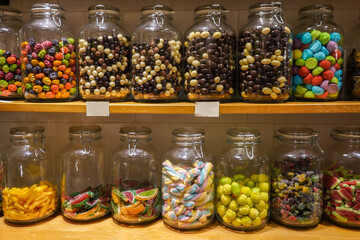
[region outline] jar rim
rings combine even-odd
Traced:
[[[212,12],[227,13],[230,11],[223,6],[219,4],[210,4],[208,5],[202,5],[198,7],[195,8],[194,13],[195,15],[199,15],[211,13]]]
[[[160,4],[156,5],[150,5],[142,7],[140,11],[142,15],[148,15],[158,13],[163,13],[163,14],[171,16],[174,12],[172,8],[166,5],[163,5]]]
[[[0,15],[3,16],[18,18],[21,20],[22,14],[23,13],[19,10],[15,8],[7,7],[0,7]]]
[[[306,14],[304,15],[311,14],[312,14],[316,12],[320,12],[326,14],[332,14],[334,9],[332,5],[322,4],[318,4],[314,5],[311,5],[303,7],[299,10],[299,15]]]
[[[45,130],[44,127],[40,126],[22,126],[18,127],[15,127],[11,128],[9,132],[10,132],[11,135],[27,135],[40,134],[44,133]]]
[[[71,134],[85,134],[96,133],[100,133],[102,129],[101,128],[100,126],[94,125],[82,125],[78,126],[73,126],[69,128],[70,135]]]
[[[103,10],[106,14],[116,15],[120,15],[121,12],[119,8],[110,5],[100,4],[96,4],[88,7],[88,14],[90,15],[95,14],[99,11]]]
[[[311,138],[317,137],[319,132],[314,130],[310,128],[304,127],[283,127],[275,131],[274,137],[277,138],[284,138],[290,140],[307,140]]]
[[[227,130],[227,135],[232,138],[230,139],[233,141],[249,142],[253,142],[257,141],[260,137],[261,133],[259,130],[252,128],[248,128],[242,127],[240,128],[231,128]]]
[[[199,137],[199,136],[203,137],[205,134],[205,130],[201,128],[189,127],[182,127],[184,128],[179,128],[175,129],[172,131],[172,135],[176,137]]]
[[[119,131],[120,135],[126,136],[129,135],[135,135],[142,136],[147,135],[152,133],[152,132],[151,128],[147,127],[121,127]]]
[[[262,2],[254,4],[249,7],[249,15],[253,15],[263,11],[273,11],[277,10],[278,11],[282,11],[283,8],[282,3],[283,2],[269,2],[263,3],[265,2]]]
[[[63,15],[65,11],[63,7],[57,4],[47,3],[36,3],[32,5],[30,11],[35,13],[40,12],[52,12],[57,13],[55,12],[60,12],[61,15]]]
[[[360,142],[360,127],[358,126],[345,126],[341,127],[336,127],[331,130],[330,136],[334,139],[341,141],[352,142]]]

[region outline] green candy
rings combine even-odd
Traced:
[[[330,61],[331,65],[334,65],[336,63],[336,59],[332,56],[326,56],[326,58],[325,59],[329,61]]]
[[[253,187],[251,190],[252,193],[260,193],[261,191],[259,187]]]
[[[223,194],[230,195],[231,193],[231,185],[229,184],[225,184],[223,187]]]
[[[313,76],[317,76],[321,74],[324,70],[322,67],[319,66],[315,68],[315,70],[314,68],[312,72]]]
[[[294,97],[299,98],[303,98],[303,94],[302,94],[295,92],[294,95]]]
[[[218,214],[222,217],[223,216],[225,215],[227,209],[224,205],[220,205],[217,209]]]
[[[249,217],[253,219],[255,219],[259,216],[259,212],[258,209],[254,208],[251,208],[249,213]]]
[[[312,41],[314,41],[320,36],[321,32],[318,30],[313,30],[311,33]]]
[[[38,54],[39,58],[44,58],[46,54],[46,50],[42,49],[44,50],[41,50]]]
[[[234,211],[238,211],[239,207],[238,202],[237,204],[236,200],[232,200],[229,205],[229,208]]]
[[[331,83],[333,83],[338,84],[339,82],[338,78],[334,77],[333,77],[330,82]]]
[[[251,192],[251,191],[250,187],[245,186],[241,188],[242,195],[243,194],[247,196],[250,196]]]
[[[233,195],[238,196],[241,194],[241,189],[240,185],[236,182],[233,182],[231,185],[231,190]]]
[[[324,33],[321,33],[318,39],[322,44],[322,45],[326,45],[330,40],[330,34],[326,32],[322,32]]]
[[[238,227],[242,225],[241,219],[239,218],[237,218],[233,220],[232,223],[235,227]]]
[[[254,203],[251,198],[247,198],[247,204],[249,207],[253,207],[254,205]]]
[[[243,215],[248,215],[250,211],[250,206],[246,205],[244,206],[239,207],[239,212]]]
[[[17,90],[17,94],[19,95],[23,95],[23,92],[21,87],[18,87]]]
[[[260,219],[261,217],[262,219],[267,217],[268,215],[268,210],[267,209],[263,209],[260,213],[259,215]]]
[[[233,178],[234,180],[235,181],[244,180],[245,179],[245,175],[241,174],[236,174],[236,176],[235,174]]]
[[[229,177],[222,177],[219,182],[221,184],[219,185],[231,184],[232,182],[231,178]]]
[[[251,226],[252,222],[251,218],[246,216],[247,217],[242,217],[241,220],[242,225],[246,226],[247,227]]]
[[[231,197],[227,195],[222,194],[220,199],[221,203],[225,206],[229,205],[229,204],[231,201]]]
[[[5,65],[6,63],[6,58],[4,57],[0,57],[0,65]]]
[[[304,66],[305,64],[305,60],[303,59],[297,59],[295,62],[295,66]]]
[[[304,95],[304,98],[315,98],[315,94],[311,91],[307,91]]]
[[[261,200],[261,196],[260,192],[252,192],[250,195],[251,200],[256,203],[260,201]]]
[[[268,182],[269,180],[268,176],[265,174],[259,174],[258,176],[258,180],[260,183],[263,182]]]
[[[4,50],[0,50],[0,57],[2,57],[4,52]]]
[[[223,190],[223,185],[222,187],[221,185],[217,187],[217,196],[220,197],[223,193],[224,195]]]
[[[300,85],[297,85],[295,90],[296,92],[297,93],[302,95],[306,93],[308,90],[308,89]]]
[[[232,220],[236,218],[236,212],[230,209],[227,210],[225,215],[226,215],[228,219]]]
[[[266,205],[265,201],[264,200],[260,200],[259,202],[255,204],[255,208],[259,210],[260,211],[264,209],[265,209]]]
[[[338,64],[341,65],[342,65],[344,61],[343,58],[339,58],[337,61]]]
[[[251,177],[250,177],[253,182],[257,182],[258,180],[258,175],[256,174],[252,174]]]
[[[64,59],[68,61],[71,59],[71,55],[72,54],[68,53],[64,55]]]
[[[265,182],[261,182],[263,183],[260,183],[260,188],[261,192],[268,192],[269,190],[269,183]]]
[[[10,70],[11,72],[15,72],[17,69],[17,64],[11,64],[10,66]]]
[[[231,223],[231,219],[229,219],[225,214],[222,219],[225,223],[230,224]]]
[[[249,180],[246,184],[249,188],[253,188],[255,186],[255,182],[253,180]]]
[[[2,66],[1,68],[4,73],[8,73],[10,70],[9,66],[7,65]]]
[[[268,192],[261,192],[260,195],[261,193],[261,198],[264,202],[268,202],[269,198],[269,196]]]
[[[46,85],[44,85],[43,88],[43,90],[47,92],[51,90],[50,86]]]
[[[69,44],[74,44],[75,41],[74,38],[68,38],[67,40]]]
[[[69,61],[65,59],[63,59],[62,61],[62,65],[63,64],[67,66],[69,66]]]
[[[243,194],[237,197],[237,203],[242,206],[246,205],[247,203],[247,196]]]
[[[4,80],[0,80],[0,87],[5,88],[8,86],[8,82]]]
[[[318,66],[318,62],[316,58],[310,58],[305,61],[305,65],[308,69],[312,70],[310,69],[313,69]]]
[[[31,90],[32,88],[32,84],[30,83],[26,83],[25,87],[27,91],[28,90]]]
[[[253,225],[260,225],[261,223],[261,218],[260,217],[256,217],[252,222]]]
[[[76,93],[77,89],[74,87],[73,89],[72,87],[69,91],[71,95],[77,94]]]

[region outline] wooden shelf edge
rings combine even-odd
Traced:
[[[317,113],[360,113],[360,101],[339,101],[337,102],[294,102],[280,103],[276,104],[272,103],[267,104],[265,103],[245,103],[241,102],[231,103],[220,103],[220,114],[294,114]],[[135,113],[140,114],[194,114],[196,104],[187,102],[167,103],[147,103],[125,102],[120,103],[110,103],[110,113],[133,114]],[[81,101],[58,103],[37,103],[20,101],[6,102],[2,101],[0,104],[0,112],[36,112],[69,113],[86,113],[86,103]]]

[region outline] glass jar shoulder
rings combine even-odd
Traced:
[[[99,25],[95,22],[90,22],[80,28],[79,34],[79,38],[100,36],[105,34],[108,35],[115,33],[116,34],[121,34],[124,36],[129,36],[128,32],[122,27],[112,22],[105,22]]]
[[[126,145],[121,145],[117,147],[114,151],[113,158],[113,160],[122,159],[126,159],[136,161],[136,159],[144,158],[151,159],[156,159],[159,157],[154,149],[153,145],[149,144],[148,144],[140,146],[134,147],[133,147]]]
[[[236,146],[228,146],[222,150],[223,151],[218,154],[217,153],[217,158],[226,161],[226,160],[241,161],[248,161],[265,162],[269,159],[267,154],[261,147],[254,145],[256,146],[238,146],[234,145]]]
[[[324,22],[320,24],[316,24],[316,23],[314,20],[310,19],[302,19],[304,20],[300,20],[298,25],[294,28],[294,32],[296,33],[300,33],[316,30],[332,33],[333,32],[337,32],[341,34],[343,37],[344,33],[344,30],[338,25],[335,22],[331,21]]]
[[[163,161],[164,161],[168,160],[174,164],[191,164],[195,162],[197,160],[214,163],[214,156],[204,147],[202,147],[202,151],[199,147],[195,150],[192,146],[177,146],[172,148],[163,155]],[[202,153],[202,157],[200,157],[201,155]]]
[[[291,31],[291,27],[288,23],[281,21],[283,20],[278,20],[272,17],[268,17],[266,18],[261,18],[249,19],[249,21],[241,28],[239,32],[241,33],[242,31],[251,30],[261,29],[265,27],[275,28],[280,27],[288,27]]]
[[[147,37],[151,39],[156,37],[161,38],[167,38],[168,40],[172,39],[173,40],[178,40],[182,41],[182,38],[181,33],[175,26],[168,22],[164,21],[163,25],[161,26],[154,20],[150,20],[152,21],[145,21],[143,22],[135,28],[132,35],[133,41],[133,42],[137,42],[146,41]]]
[[[188,36],[190,33],[195,32],[201,32],[206,31],[213,32],[218,31],[222,32],[229,31],[229,32],[234,34],[235,37],[235,30],[229,25],[225,22],[223,21],[218,24],[216,24],[212,21],[211,20],[207,20],[202,22],[197,22],[195,23],[189,28],[185,31],[185,36]]]
[[[321,161],[326,159],[324,152],[321,149],[311,145],[305,144],[298,144],[280,143],[275,145],[270,154],[272,162],[276,162],[283,161],[287,159],[297,159],[310,156]]]
[[[340,164],[349,169],[357,170],[360,171],[360,144],[343,143],[339,143],[337,142],[329,147],[329,149],[326,153],[327,160],[326,163],[326,167],[330,167],[335,163],[336,163]]]

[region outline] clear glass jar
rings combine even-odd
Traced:
[[[328,153],[326,165],[324,173],[324,197],[324,216],[330,221],[338,225],[346,227],[360,228],[360,127],[339,127],[332,129],[331,136],[335,140]]]
[[[37,3],[31,6],[31,20],[21,28],[19,33],[21,45],[21,58],[23,77],[23,86],[25,93],[25,99],[35,101],[69,101],[75,98],[77,93],[77,82],[76,55],[75,36],[64,22],[65,21],[64,10],[62,7],[56,4],[42,3]]]
[[[173,144],[170,150],[165,153],[163,157],[162,167],[162,196],[163,200],[162,213],[164,222],[171,227],[182,230],[190,230],[202,228],[206,226],[212,222],[214,215],[214,188],[213,155],[203,146],[205,130],[197,128],[179,128],[172,132],[172,140]]]
[[[60,154],[62,165],[61,194],[61,200],[62,212],[65,217],[71,220],[80,221],[87,221],[97,219],[106,215],[110,209],[110,190],[105,178],[105,157],[104,148],[101,139],[101,127],[97,126],[74,126],[69,129],[69,143]]]
[[[112,158],[113,168],[113,174],[112,199],[111,204],[113,217],[117,220],[123,223],[136,224],[148,222],[153,220],[160,216],[161,210],[160,175],[160,168],[157,155],[150,141],[152,140],[151,133],[151,129],[146,127],[124,127],[120,129],[120,137],[121,143]]]
[[[236,44],[236,36],[235,32],[226,22],[226,13],[229,11],[219,4],[199,6],[194,11],[195,16],[194,21],[194,25],[189,28],[185,34],[185,81],[185,91],[188,100],[193,101],[211,100],[214,101],[230,101],[234,95],[234,91],[236,86],[235,62],[236,54],[235,50]]]
[[[219,155],[217,159],[217,164],[216,177],[217,181],[216,194],[216,216],[220,223],[230,228],[237,230],[255,230],[264,228],[269,218],[269,177],[270,173],[269,166],[269,158],[265,152],[260,148],[260,133],[257,129],[241,128],[235,128],[227,130],[227,146]]]
[[[106,5],[93,5],[88,8],[88,17],[89,23],[85,25],[80,29],[79,40],[79,72],[80,77],[79,84],[79,90],[81,95],[84,100],[102,100],[119,101],[124,100],[130,95],[130,68],[129,64],[130,50],[130,42],[129,36],[125,29],[120,24],[120,11],[118,8]]]
[[[21,18],[22,16],[21,12],[15,9],[4,7],[0,7],[0,80],[0,99],[14,99],[23,98],[22,84],[21,67],[19,45],[19,31],[22,25],[22,21]]]
[[[173,21],[172,15],[173,11],[170,7],[162,5],[146,6],[141,9],[141,23],[135,29],[132,36],[132,93],[135,100],[143,102],[167,102],[176,101],[181,88],[182,77],[181,76],[181,66],[182,38],[181,34],[172,23]]]
[[[270,2],[268,3],[259,3],[252,5],[249,9],[249,22],[240,30],[238,42],[239,62],[239,89],[243,100],[249,102],[282,102],[290,98],[291,87],[291,76],[290,71],[292,64],[291,54],[292,44],[292,32],[290,26],[283,21],[282,12],[282,2]]]
[[[294,65],[292,75],[292,81],[293,87],[292,92],[295,99],[311,101],[322,101],[337,100],[343,83],[343,53],[344,31],[337,24],[333,22],[333,7],[330,5],[315,5],[304,7],[299,10],[299,24],[295,31],[295,37],[293,45],[293,59]]]
[[[270,207],[271,217],[274,221],[289,227],[302,228],[317,226],[321,219],[323,202],[322,193],[323,184],[322,183],[322,168],[325,157],[324,153],[318,144],[317,132],[309,128],[291,127],[284,127],[276,131],[274,137],[278,140],[277,145],[272,150],[271,155],[271,180],[272,184],[271,191],[271,203]]]
[[[347,82],[344,82],[344,84],[349,84],[349,86],[345,86],[346,96],[344,97],[349,97],[351,96],[356,99],[360,99],[360,33],[359,35],[360,27],[360,23],[353,28],[349,34],[349,36],[350,42],[348,43],[349,49],[345,52],[349,53],[347,60],[347,66],[346,72],[347,78]]]
[[[58,205],[58,190],[57,186],[58,180],[58,165],[55,156],[46,148],[44,140],[44,128],[39,126],[33,127],[16,127],[10,129],[10,137],[11,145],[3,152],[4,170],[4,189],[2,193],[3,199],[3,212],[6,220],[17,223],[25,223],[36,222],[49,217],[57,211]]]

